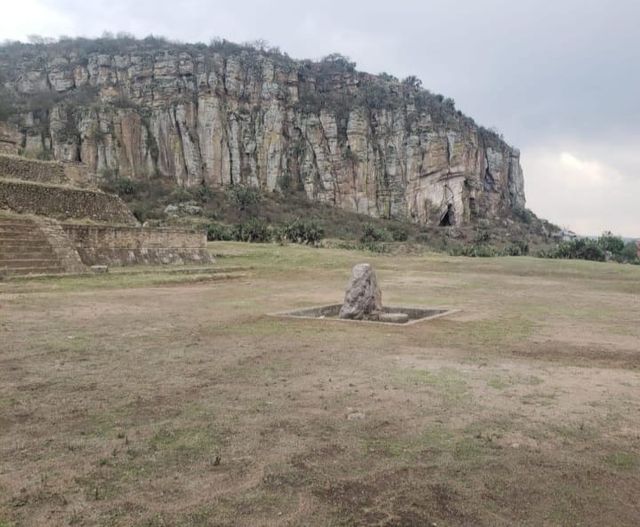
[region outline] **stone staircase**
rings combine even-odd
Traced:
[[[14,275],[35,274],[56,274],[65,272],[64,266],[56,252],[49,242],[47,236],[41,229],[37,222],[29,218],[0,215],[0,274]]]

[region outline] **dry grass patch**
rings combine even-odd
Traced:
[[[0,282],[0,526],[78,525],[87,526],[377,525],[522,526],[598,525],[636,526],[640,517],[639,429],[640,387],[640,337],[632,322],[640,318],[637,297],[640,269],[629,266],[507,258],[480,260],[429,255],[401,257],[329,249],[211,243],[222,267],[251,269],[240,281],[202,281],[187,274],[114,275]],[[328,324],[312,320],[273,319],[265,314],[341,301],[351,265],[365,260],[377,267],[385,302],[461,309],[449,317],[406,328]]]

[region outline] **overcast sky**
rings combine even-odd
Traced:
[[[1,0],[0,39],[26,40],[31,34],[55,37],[62,35],[98,36],[104,31],[125,31],[140,36],[155,34],[186,41],[207,41],[216,36],[239,42],[264,39],[296,58],[319,58],[335,51],[352,57],[360,69],[374,73],[385,71],[400,77],[416,74],[428,89],[455,98],[458,107],[486,127],[496,126],[508,141],[521,149],[528,205],[538,215],[584,234],[598,234],[607,229],[624,236],[640,236],[640,0],[371,0],[365,1],[325,0],[311,4],[300,0],[248,0],[238,1],[196,0]]]

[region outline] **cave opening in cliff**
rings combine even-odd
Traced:
[[[452,226],[455,224],[455,216],[452,203],[447,205],[447,210],[440,220],[439,226],[443,227]]]

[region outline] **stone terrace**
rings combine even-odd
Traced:
[[[206,233],[177,229],[154,229],[141,227],[123,201],[117,196],[94,189],[79,188],[69,185],[64,166],[56,162],[37,161],[13,156],[0,155],[0,274],[41,274],[86,272],[91,265],[113,265],[211,263],[212,259],[206,248]]]

